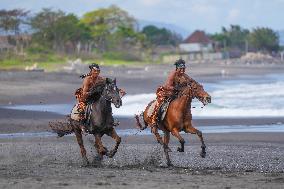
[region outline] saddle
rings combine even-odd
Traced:
[[[158,112],[157,121],[159,122],[163,121],[166,115],[168,108],[170,104],[173,100],[174,99],[170,97],[166,99],[161,105]]]
[[[71,119],[76,121],[80,121],[80,117],[79,116],[80,112],[78,110],[78,104],[79,103],[75,104],[71,111],[70,117]],[[85,113],[86,123],[84,124],[88,124],[90,123],[90,119],[92,111],[92,105],[90,104],[88,104],[86,108]]]
[[[170,97],[168,98],[163,102],[159,108],[158,112],[157,121],[159,122],[163,121],[166,115],[168,108],[170,104],[174,99],[174,97]],[[149,117],[154,113],[154,109],[156,105],[156,100],[152,100],[154,101],[150,102],[150,106],[148,110],[147,115]]]

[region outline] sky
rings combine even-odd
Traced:
[[[277,30],[284,30],[284,24],[283,20],[284,16],[284,0],[0,0],[0,9],[10,9],[19,8],[29,10],[35,13],[39,11],[43,8],[52,8],[55,10],[59,9],[69,13],[74,13],[80,17],[85,13],[91,11],[101,8],[107,7],[111,5],[116,5],[125,10],[131,15],[138,20],[158,22],[175,25],[189,31],[193,31],[197,29],[206,31],[208,33],[220,32],[222,27],[228,27],[232,24],[237,24],[244,28],[251,29],[257,27],[268,27]]]

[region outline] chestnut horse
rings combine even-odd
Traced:
[[[121,139],[117,134],[114,128],[114,119],[113,119],[111,103],[113,103],[117,109],[122,105],[121,98],[119,94],[119,90],[116,85],[116,80],[112,80],[107,78],[105,82],[100,85],[96,86],[91,89],[89,97],[87,100],[89,105],[90,103],[92,109],[89,121],[86,126],[88,134],[93,134],[95,138],[95,147],[99,155],[99,159],[102,159],[104,154],[111,158],[115,155],[119,146]],[[82,132],[80,122],[70,118],[69,123],[63,124],[49,123],[52,130],[57,133],[59,137],[69,134],[74,132],[78,143],[80,147],[83,163],[84,167],[89,164],[86,154],[86,150],[83,143]],[[101,137],[105,134],[113,138],[116,142],[114,147],[110,152],[102,145]]]
[[[151,129],[155,136],[158,142],[163,145],[167,161],[167,165],[170,166],[172,165],[168,153],[170,150],[168,145],[170,138],[170,133],[178,139],[182,147],[178,147],[177,151],[184,152],[184,147],[185,141],[180,134],[181,131],[184,131],[186,133],[197,134],[201,142],[201,151],[200,155],[204,158],[206,155],[206,147],[203,139],[202,132],[197,129],[193,127],[192,121],[191,106],[192,99],[196,98],[204,104],[202,105],[206,105],[211,102],[211,97],[203,88],[201,84],[195,83],[190,84],[192,85],[187,85],[181,88],[178,93],[177,96],[170,104],[164,119],[160,122],[158,122],[156,126],[151,126]],[[142,126],[138,116],[136,115],[137,126],[144,130],[149,124],[150,122],[150,117],[148,116],[148,112],[151,105],[154,101],[152,101],[146,108],[144,112],[141,115],[144,121],[145,125],[144,127]],[[158,129],[162,130],[164,134],[164,140],[158,132]]]

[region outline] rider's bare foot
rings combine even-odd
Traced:
[[[119,120],[115,119],[113,122],[113,126],[118,126],[120,124]]]

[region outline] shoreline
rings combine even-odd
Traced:
[[[33,111],[21,110],[16,110],[10,109],[0,108],[0,133],[13,133],[18,132],[31,132],[35,131],[38,132],[45,131],[49,131],[50,129],[48,125],[50,121],[58,120],[63,121],[66,116],[54,113],[48,112]],[[216,117],[212,118],[195,118],[193,115],[193,124],[195,127],[202,126],[238,126],[242,125],[246,126],[253,125],[275,125],[284,124],[284,117],[251,117],[229,118]],[[136,123],[134,117],[124,117],[114,116],[120,121],[120,125],[116,128],[121,129],[132,129],[136,128]]]

